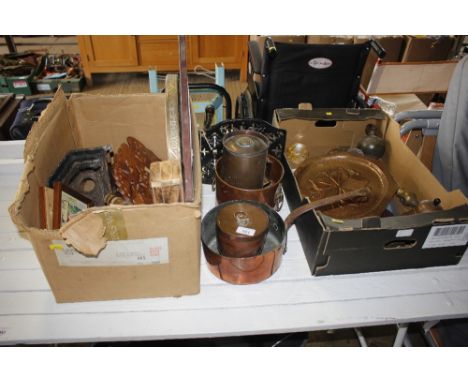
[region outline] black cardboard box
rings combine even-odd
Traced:
[[[399,186],[415,192],[420,201],[440,197],[444,210],[432,213],[387,217],[371,217],[338,222],[317,211],[305,214],[296,220],[297,230],[312,274],[317,276],[368,272],[458,264],[467,247],[468,231],[468,209],[467,200],[459,190],[447,192],[401,140],[399,133],[399,125],[380,111],[369,109],[356,110],[342,109],[312,110],[280,109],[275,111],[273,124],[287,131],[286,153],[290,145],[297,142],[305,144],[311,156],[321,155],[338,146],[355,146],[364,134],[365,127],[369,122],[377,125],[386,141],[386,153],[383,160]],[[283,182],[283,187],[289,207],[292,210],[307,202],[300,193],[291,168],[285,158],[285,176]]]

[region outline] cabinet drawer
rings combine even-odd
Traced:
[[[153,65],[161,68],[162,69],[168,69],[172,68],[177,69],[179,60],[178,53],[178,43],[177,39],[174,41],[168,40],[164,41],[160,41],[152,43],[141,43],[138,45],[139,55],[139,59],[140,65]],[[167,68],[168,65],[171,68]]]

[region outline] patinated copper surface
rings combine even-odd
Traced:
[[[216,222],[218,245],[219,252],[225,256],[238,257],[245,257],[254,256],[260,253],[263,247],[268,229],[269,224],[268,215],[262,208],[249,203],[239,201],[234,203],[223,206],[219,211]]]
[[[243,201],[262,209],[268,214],[268,229],[263,247],[261,253],[254,256],[242,257],[221,255],[219,251],[216,228],[216,220],[219,210],[224,206],[237,202],[232,201],[220,205],[209,211],[202,220],[202,240],[203,248],[208,267],[213,274],[220,279],[233,284],[250,284],[257,283],[266,279],[276,272],[280,265],[282,260],[282,255],[285,249],[286,239],[286,232],[284,222],[278,214],[266,205],[250,201]]]
[[[221,161],[220,174],[225,181],[233,186],[245,189],[256,189],[261,188],[263,184],[269,145],[268,139],[261,133],[249,130],[236,130],[226,135],[223,140],[223,155]]]
[[[366,196],[370,191],[366,188],[361,188],[311,203],[305,204],[291,212],[284,221],[275,211],[266,205],[252,201],[242,201],[242,202],[263,210],[268,215],[268,230],[266,234],[265,242],[260,253],[253,256],[240,257],[236,254],[231,256],[220,252],[219,248],[217,219],[221,210],[237,203],[240,201],[230,201],[219,205],[208,212],[203,219],[201,225],[201,236],[204,254],[210,271],[220,279],[233,284],[248,284],[257,283],[270,277],[280,267],[282,255],[286,250],[287,232],[297,218],[303,214],[321,206],[329,205],[340,200],[351,199],[361,196]]]
[[[134,204],[149,204],[153,202],[151,190],[149,169],[151,163],[160,160],[153,152],[146,148],[143,144],[133,137],[128,137],[127,142],[121,145],[114,157],[113,170],[113,174],[116,185],[120,193]]]
[[[216,196],[218,203],[221,203],[232,200],[252,200],[267,204],[268,205],[273,208],[279,209],[278,202],[276,197],[279,185],[283,179],[284,173],[284,169],[280,161],[271,155],[268,156],[267,165],[266,176],[264,180],[264,187],[257,189],[245,189],[233,186],[223,179],[220,174],[220,170],[222,158],[217,162],[215,174],[216,180]]]
[[[371,192],[366,196],[361,196],[345,201],[338,202],[326,207],[318,208],[325,214],[337,219],[343,219],[360,218],[368,216],[380,216],[396,191],[397,185],[384,166],[383,162],[359,155],[343,152],[309,159],[303,163],[296,169],[295,174],[301,194],[309,198],[311,202],[361,188],[368,188]]]

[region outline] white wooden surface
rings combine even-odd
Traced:
[[[28,240],[22,237],[10,219],[7,209],[14,197],[22,168],[22,143],[0,143],[0,344],[128,340],[171,339],[318,330],[336,328],[368,326],[468,316],[468,258],[463,259],[459,265],[418,270],[408,270],[340,276],[312,277],[294,227],[289,231],[288,250],[277,273],[263,283],[247,286],[233,286],[220,281],[209,272],[202,253],[201,264],[201,293],[195,296],[98,302],[57,304]],[[203,210],[205,214],[214,204],[215,198],[209,187],[203,186]],[[286,205],[280,213],[285,218],[288,213]]]

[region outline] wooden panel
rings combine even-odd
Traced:
[[[226,67],[241,68],[243,52],[247,49],[247,42],[248,36],[238,36],[215,35],[211,36],[190,36],[190,51],[193,65],[201,64],[199,65],[210,64],[210,67],[216,63],[224,63]]]
[[[139,35],[141,36],[137,36],[137,39],[138,43],[158,43],[162,41],[173,41],[177,42],[178,40],[178,36],[176,35]]]
[[[178,70],[178,39],[164,39],[158,40],[153,38],[152,40],[145,39],[144,42],[139,38],[140,42],[138,45],[139,65],[155,66],[159,69],[166,70],[170,69],[174,70]],[[154,37],[152,36],[144,36],[147,37]]]
[[[138,65],[137,51],[136,46],[136,40],[134,36],[124,36],[120,35],[106,36],[98,36],[94,35],[89,37],[89,53],[90,55],[89,59],[93,66],[134,66]]]

